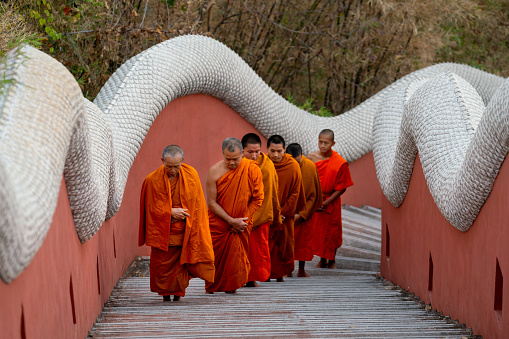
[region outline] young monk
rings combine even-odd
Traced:
[[[162,295],[164,301],[171,301],[171,294],[176,302],[184,295],[191,276],[199,277],[210,283],[214,281],[214,255],[210,233],[207,207],[198,175],[195,169],[182,162],[184,157],[182,148],[176,145],[170,145],[163,150],[162,160],[163,165],[147,176],[142,185],[140,203],[139,246],[146,244],[151,247],[150,264],[150,290]]]
[[[294,217],[297,210],[300,210],[305,203],[304,198],[304,190],[302,180],[302,176],[299,165],[291,155],[285,153],[285,141],[280,135],[274,135],[269,138],[267,143],[268,155],[274,164],[278,177],[279,185],[278,196],[281,208],[281,213],[283,221],[282,225],[271,229],[271,233],[269,240],[271,263],[271,274],[269,280],[274,278],[279,282],[284,282],[283,276],[291,274],[294,269]]]
[[[264,197],[263,188],[262,174],[256,162],[242,157],[242,144],[237,138],[226,138],[222,145],[223,159],[210,168],[207,175],[206,181],[210,228],[215,256],[215,264],[216,272],[214,282],[206,283],[206,290],[209,294],[220,290],[229,293],[236,293],[237,289],[247,283],[250,266],[248,259],[249,234],[251,231],[254,213],[261,205]]]
[[[253,220],[253,227],[249,239],[249,252],[248,256],[251,267],[246,287],[258,287],[257,281],[265,281],[269,278],[271,271],[271,264],[269,244],[269,229],[271,224],[281,225],[281,214],[278,197],[278,177],[273,163],[266,155],[261,152],[261,139],[256,133],[247,133],[241,140],[243,148],[243,157],[256,161],[262,173],[264,190],[264,199],[260,208],[254,213]]]
[[[294,254],[295,260],[299,260],[299,269],[296,277],[310,277],[305,271],[305,265],[306,261],[311,261],[314,257],[312,245],[313,233],[314,212],[322,205],[323,200],[321,187],[317,169],[313,162],[303,155],[301,146],[297,143],[293,143],[287,146],[287,153],[292,155],[295,160],[299,163],[303,181],[305,197],[305,206],[294,217],[294,223],[295,249]]]
[[[308,158],[314,162],[317,168],[323,193],[323,203],[315,215],[313,239],[313,246],[314,254],[320,256],[320,261],[317,267],[326,268],[336,268],[335,261],[336,250],[342,245],[341,197],[340,197],[353,182],[351,178],[348,163],[339,154],[332,150],[335,143],[333,130],[325,129],[320,132],[318,145],[319,150],[308,154]]]

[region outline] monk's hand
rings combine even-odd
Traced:
[[[321,212],[324,211],[325,211],[325,210],[329,204],[326,200],[322,205],[317,211]]]
[[[190,217],[190,214],[187,213],[187,209],[181,208],[172,208],[172,218],[174,218],[176,220],[183,220],[187,217]]]
[[[284,222],[285,218],[285,216],[281,215],[282,222]]]
[[[247,228],[248,224],[247,222],[248,218],[246,217],[242,218],[233,218],[230,224],[232,227],[232,231],[235,233],[240,233],[244,231]]]
[[[301,216],[297,213],[296,215],[295,213],[294,219],[294,223],[297,224],[301,221]]]

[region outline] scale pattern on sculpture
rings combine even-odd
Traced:
[[[315,148],[317,134],[324,128],[332,128],[336,134],[335,150],[351,162],[373,150],[377,174],[384,194],[394,206],[400,206],[406,194],[415,158],[418,151],[430,191],[439,209],[454,227],[466,232],[488,196],[509,147],[508,136],[509,84],[505,79],[464,65],[440,64],[414,72],[395,82],[355,108],[336,117],[325,118],[312,115],[291,104],[272,90],[238,55],[221,43],[206,37],[188,35],[165,41],[130,59],[115,72],[101,90],[93,103],[84,98],[73,76],[57,61],[36,49],[26,46],[11,52],[0,68],[0,74],[5,80],[0,92],[0,276],[4,282],[11,282],[28,265],[44,240],[55,210],[63,172],[77,233],[81,242],[87,241],[98,231],[104,220],[112,217],[119,209],[130,168],[153,121],[165,106],[178,97],[199,93],[211,95],[225,102],[265,136],[280,134],[289,142],[299,142],[306,153]]]

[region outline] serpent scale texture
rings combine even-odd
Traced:
[[[335,150],[349,161],[353,161],[373,150],[377,175],[384,193],[394,206],[399,206],[405,198],[415,159],[418,151],[430,191],[442,214],[459,230],[467,231],[490,193],[499,169],[508,151],[509,84],[502,78],[464,65],[438,64],[412,73],[395,82],[358,106],[336,117],[324,118],[312,115],[292,105],[272,90],[242,59],[226,46],[210,38],[188,35],[165,41],[131,58],[113,74],[92,103],[83,97],[77,83],[64,66],[44,53],[27,46],[11,52],[0,70],[0,76],[12,80],[3,85],[0,101],[0,274],[3,282],[10,282],[22,272],[40,247],[49,228],[56,205],[63,172],[77,234],[81,242],[89,240],[99,229],[103,221],[115,215],[121,204],[129,170],[153,121],[167,104],[179,97],[199,93],[211,95],[225,102],[265,136],[280,133],[288,143],[299,142],[305,153],[315,150],[319,131],[325,128],[334,129],[336,136]]]

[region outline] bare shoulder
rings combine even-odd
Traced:
[[[320,151],[316,151],[309,153],[306,157],[314,163],[321,160],[321,158],[319,152]]]
[[[207,177],[206,181],[208,182],[212,181],[213,182],[217,182],[217,181],[222,175],[223,170],[222,172],[224,166],[222,166],[223,161],[222,160],[212,165],[209,169],[207,173]]]

